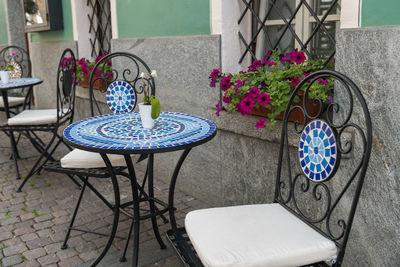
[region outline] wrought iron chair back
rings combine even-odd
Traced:
[[[6,65],[11,64],[16,68],[11,73],[11,78],[20,78],[31,77],[31,70],[32,68],[30,58],[28,52],[24,49],[17,46],[12,45],[4,48],[0,51],[0,70],[4,69]],[[22,96],[26,98],[24,104],[24,108],[31,105],[31,100],[32,85],[31,87],[12,90],[11,95],[18,96]]]
[[[369,112],[365,101],[358,87],[348,78],[344,75],[335,71],[323,70],[314,73],[303,80],[294,91],[287,105],[283,122],[274,201],[279,203],[306,223],[326,237],[335,242],[338,249],[337,266],[341,264],[367,169],[372,145],[372,128]],[[321,82],[321,79],[334,79],[334,87],[335,101],[330,102],[315,98],[314,105],[319,106],[318,114],[310,114],[305,105],[306,98],[313,83]],[[303,113],[305,124],[288,124],[288,118],[294,110],[299,110]],[[289,139],[294,136],[298,137],[299,147],[295,157],[291,158],[294,154],[290,150]],[[294,102],[296,94],[305,87],[304,108]]]
[[[115,52],[107,55],[97,62],[92,71],[89,81],[90,104],[91,116],[101,115],[104,113],[99,104],[94,92],[94,89],[97,84],[106,84],[107,89],[96,90],[107,94],[106,99],[111,101],[108,93],[116,87],[127,89],[128,91],[133,89],[133,93],[131,101],[129,105],[122,104],[120,107],[122,112],[127,111],[132,111],[136,106],[138,102],[137,95],[144,93],[145,85],[150,87],[149,93],[154,96],[155,94],[155,84],[153,76],[148,79],[142,79],[140,76],[142,72],[146,73],[150,73],[151,71],[147,64],[139,57],[133,54],[125,52]],[[111,111],[116,112],[120,112],[114,109],[109,105]]]
[[[76,81],[76,61],[74,53],[71,49],[66,49],[62,54],[59,62],[57,74],[57,123],[62,123],[67,120],[72,123],[74,113]]]

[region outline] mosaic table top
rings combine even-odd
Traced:
[[[299,155],[300,165],[306,177],[316,182],[320,182],[328,179],[334,173],[338,158],[338,154],[335,134],[329,125],[324,120],[315,120],[306,125],[300,137],[299,144]]]
[[[183,149],[189,146],[194,146],[205,142],[213,138],[216,132],[216,126],[210,121],[206,119],[192,115],[172,112],[162,112],[159,117],[155,122],[154,128],[149,130],[142,128],[140,115],[137,111],[132,113],[124,113],[103,115],[82,120],[72,124],[64,130],[64,137],[68,143],[78,148],[90,151],[119,154],[156,153]]]
[[[15,79],[10,79],[8,83],[5,84],[0,81],[0,90],[5,90],[17,88],[25,87],[39,84],[43,82],[43,80],[39,78],[17,78]]]

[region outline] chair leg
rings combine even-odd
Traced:
[[[11,131],[9,132],[10,144],[11,142],[12,155],[14,163],[16,173],[17,177],[17,179],[21,179],[19,170],[18,163],[17,161],[19,157],[15,140],[13,131]]]
[[[34,165],[28,175],[27,175],[22,183],[18,189],[17,192],[21,192],[21,191],[23,187],[26,183],[33,175],[33,174],[37,172],[38,168],[37,168],[42,160],[45,156],[46,153],[46,157],[44,163],[41,165],[43,165],[48,161],[49,157],[52,157],[47,152],[53,143],[55,139],[56,136],[54,134],[52,138],[50,141],[47,146],[42,153],[39,158]]]
[[[89,177],[86,177],[79,196],[77,203],[75,207],[73,215],[66,235],[62,247],[61,245],[61,249],[65,249],[69,246],[67,244],[71,231],[76,218],[77,213],[80,206],[83,195],[86,188],[86,184],[88,181]]]

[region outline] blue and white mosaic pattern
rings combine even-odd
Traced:
[[[167,148],[189,144],[202,140],[212,135],[216,130],[215,125],[210,121],[203,118],[192,115],[170,112],[162,112],[159,117],[155,122],[154,128],[149,130],[142,127],[140,115],[137,111],[130,113],[110,114],[89,118],[72,124],[64,130],[64,137],[74,143],[85,147],[109,150],[128,150],[157,149]]]
[[[106,97],[106,102],[108,106],[113,113],[129,112],[133,110],[135,106],[136,100],[136,95],[134,90],[130,84],[126,82],[122,81],[115,81],[110,84],[107,90]]]
[[[37,84],[42,82],[43,80],[39,78],[18,78],[14,79],[10,79],[8,83],[4,84],[0,81],[0,89],[9,89],[22,87],[26,87],[28,86]]]
[[[329,178],[331,174],[333,174],[337,160],[337,148],[335,136],[330,126],[325,122],[321,120],[315,120],[305,126],[305,127],[300,137],[299,146],[299,156],[301,168],[306,176],[310,179],[317,182],[323,181]]]

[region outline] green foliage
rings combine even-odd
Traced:
[[[14,70],[14,66],[10,64],[6,65],[6,67],[4,69],[4,71],[13,71]]]
[[[5,214],[5,215],[7,218],[11,218],[11,214],[10,216],[11,211],[9,209]]]
[[[33,210],[32,211],[35,217],[39,217],[43,215],[44,214],[41,214],[35,209]]]
[[[243,115],[250,115],[251,111],[262,107],[271,111],[268,115],[269,121],[265,126],[271,130],[276,121],[276,117],[284,111],[289,100],[293,92],[302,79],[314,72],[326,68],[331,68],[332,66],[325,67],[323,60],[308,60],[302,52],[293,51],[283,56],[279,56],[276,51],[271,51],[267,60],[261,61],[254,61],[247,72],[242,72],[235,74],[220,74],[218,70],[214,70],[210,76],[212,83],[221,82],[221,89],[224,97],[224,107],[228,113],[233,112],[239,112]],[[307,87],[311,86],[307,93],[308,98],[313,99],[318,98],[325,102],[330,94],[332,96],[333,84],[333,80],[319,79],[311,84],[306,82],[301,88],[299,92],[306,92]],[[269,103],[264,102],[261,105],[256,96],[251,96],[251,88],[260,94],[267,94],[269,97]],[[243,109],[240,108],[244,99],[251,97],[251,104]],[[224,88],[222,84],[224,81],[229,81],[228,85]],[[296,96],[293,102],[298,103],[300,98]]]

